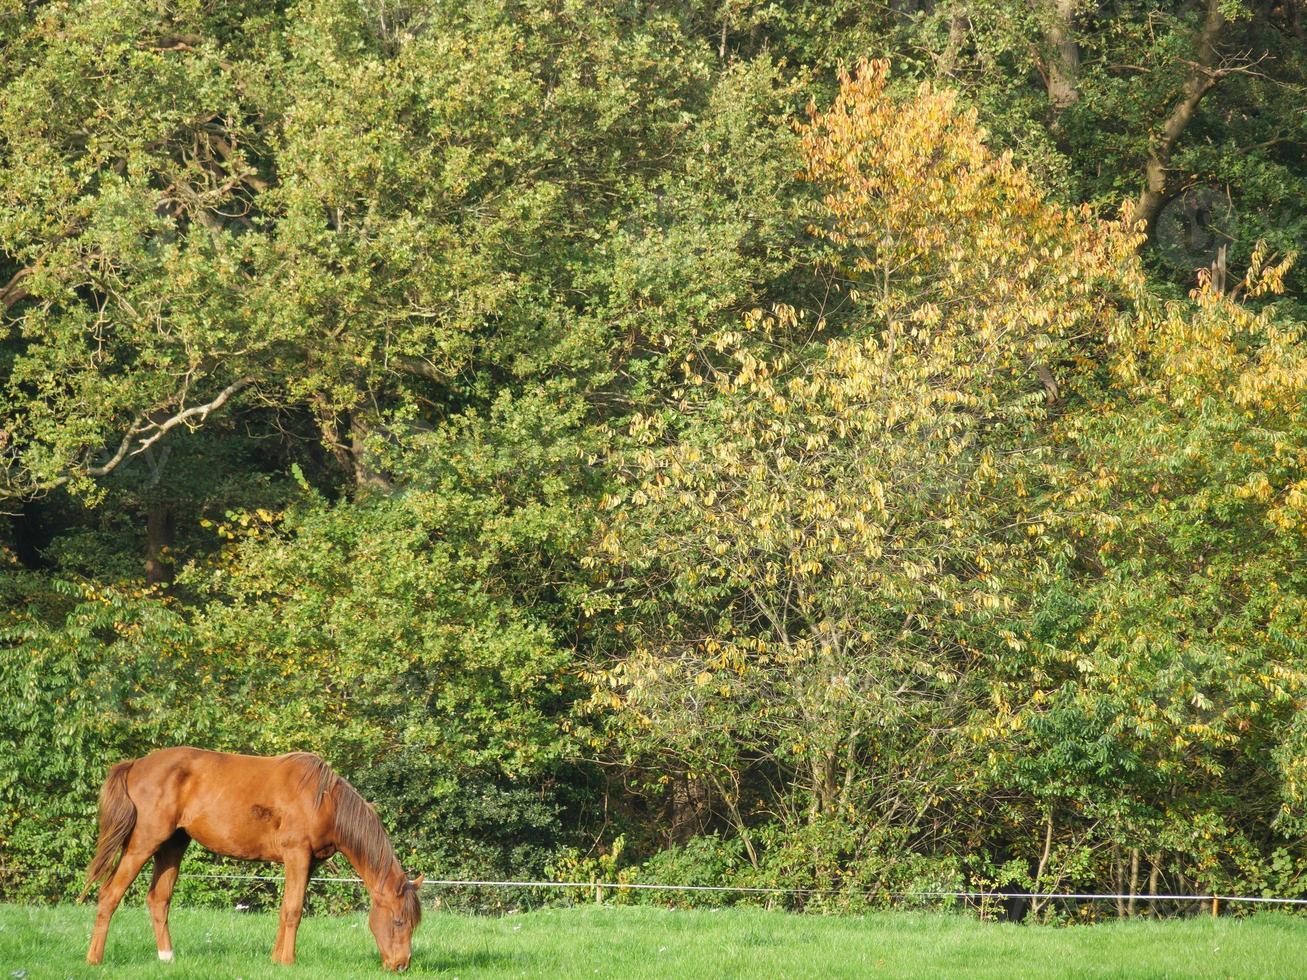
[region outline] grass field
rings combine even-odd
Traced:
[[[415,940],[411,974],[453,977],[846,977],[876,975],[926,977],[1307,977],[1307,919],[1270,913],[1242,919],[1135,922],[1066,928],[996,925],[957,915],[900,912],[854,917],[806,917],[760,910],[674,911],[642,907],[545,910],[493,919],[429,912]],[[49,908],[0,905],[0,979],[87,977],[297,978],[383,976],[364,917],[307,917],[301,928],[298,966],[278,969],[268,959],[276,927],[274,915],[175,908],[171,919],[177,960],[170,964],[158,963],[145,909],[128,906],[115,917],[104,968],[95,971],[82,962],[93,914],[90,906]]]

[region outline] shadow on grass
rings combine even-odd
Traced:
[[[278,967],[270,958],[270,950],[256,953],[245,943],[215,938],[209,941],[177,948],[175,964],[160,964],[153,944],[108,949],[104,965],[108,971],[129,970],[179,969],[188,976],[229,976],[238,965],[243,965],[246,975],[292,976],[299,970],[313,976],[394,976],[384,972],[378,954],[373,950],[344,951],[335,949],[299,952],[295,968]],[[516,975],[531,973],[539,957],[528,951],[509,952],[496,950],[449,951],[436,949],[415,952],[409,971],[410,975],[447,974],[458,975],[464,971],[499,972]],[[100,971],[77,962],[70,972],[77,975],[96,976]],[[38,969],[31,976],[39,975],[39,964],[33,963]]]
[[[453,972],[456,976],[459,971],[472,970],[497,970],[514,975],[520,975],[531,972],[531,966],[536,957],[529,952],[512,954],[489,950],[481,950],[462,953],[450,953],[435,955],[428,953],[414,957],[409,970],[419,974]]]
[[[531,973],[540,957],[532,950],[505,950],[489,948],[467,949],[450,948],[437,938],[415,944],[408,975],[451,974],[456,976],[467,971],[499,971],[513,975]],[[368,945],[356,948],[326,947],[308,948],[300,946],[296,964],[308,970],[327,974],[395,976],[384,972],[377,950],[370,944],[370,936]],[[242,951],[239,946],[231,951],[238,954]]]

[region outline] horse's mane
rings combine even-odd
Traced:
[[[321,806],[323,799],[330,793],[334,794],[335,812],[335,830],[337,837],[363,864],[380,876],[397,860],[389,837],[375,812],[347,780],[337,774],[321,757],[311,753],[299,752],[286,755],[285,760],[303,766],[301,788],[314,787],[315,807]],[[407,908],[410,904],[417,906],[417,889],[405,885],[405,910],[412,913],[415,922],[417,911]]]

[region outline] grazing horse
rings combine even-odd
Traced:
[[[109,922],[121,898],[148,859],[154,858],[148,905],[161,961],[174,959],[167,921],[169,905],[183,855],[192,838],[213,852],[242,859],[283,863],[285,886],[273,961],[286,964],[294,963],[296,935],[311,867],[338,852],[344,854],[365,884],[373,901],[369,922],[386,969],[404,971],[410,962],[412,933],[420,918],[418,891],[422,877],[410,883],[375,812],[356,790],[315,754],[293,753],[276,757],[255,757],[181,747],[165,749],[112,767],[100,794],[99,837],[83,897],[98,882],[103,882],[87,961],[92,965],[102,963]]]

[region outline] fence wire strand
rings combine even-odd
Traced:
[[[1016,899],[1155,902],[1162,901],[1178,901],[1307,906],[1307,898],[1213,894],[1134,894],[1067,892],[930,890],[906,891],[824,888],[673,884],[655,883],[539,880],[521,881],[478,879],[428,879],[423,880],[423,888],[516,888],[601,890],[605,892],[648,891],[750,894],[780,896],[854,896],[869,898],[918,899],[940,898],[994,900]],[[195,880],[281,882],[282,876],[251,874],[185,872],[179,878]],[[318,883],[364,885],[362,878],[342,876],[312,876],[308,881]],[[0,874],[25,873],[25,869],[0,867]]]
[[[810,896],[857,895],[870,898],[940,898],[1110,900],[1145,902],[1167,901],[1230,902],[1295,905],[1307,905],[1307,898],[1210,894],[1134,894],[1055,892],[966,891],[929,890],[908,892],[825,888],[706,885],[684,885],[657,883],[558,881],[510,881],[463,879],[428,879],[423,880],[423,887],[486,887],[509,888],[598,889],[615,891],[632,890]],[[248,874],[193,874],[181,874],[180,877],[219,880],[281,881],[280,877]],[[328,883],[365,884],[359,877],[314,876],[310,881]]]

